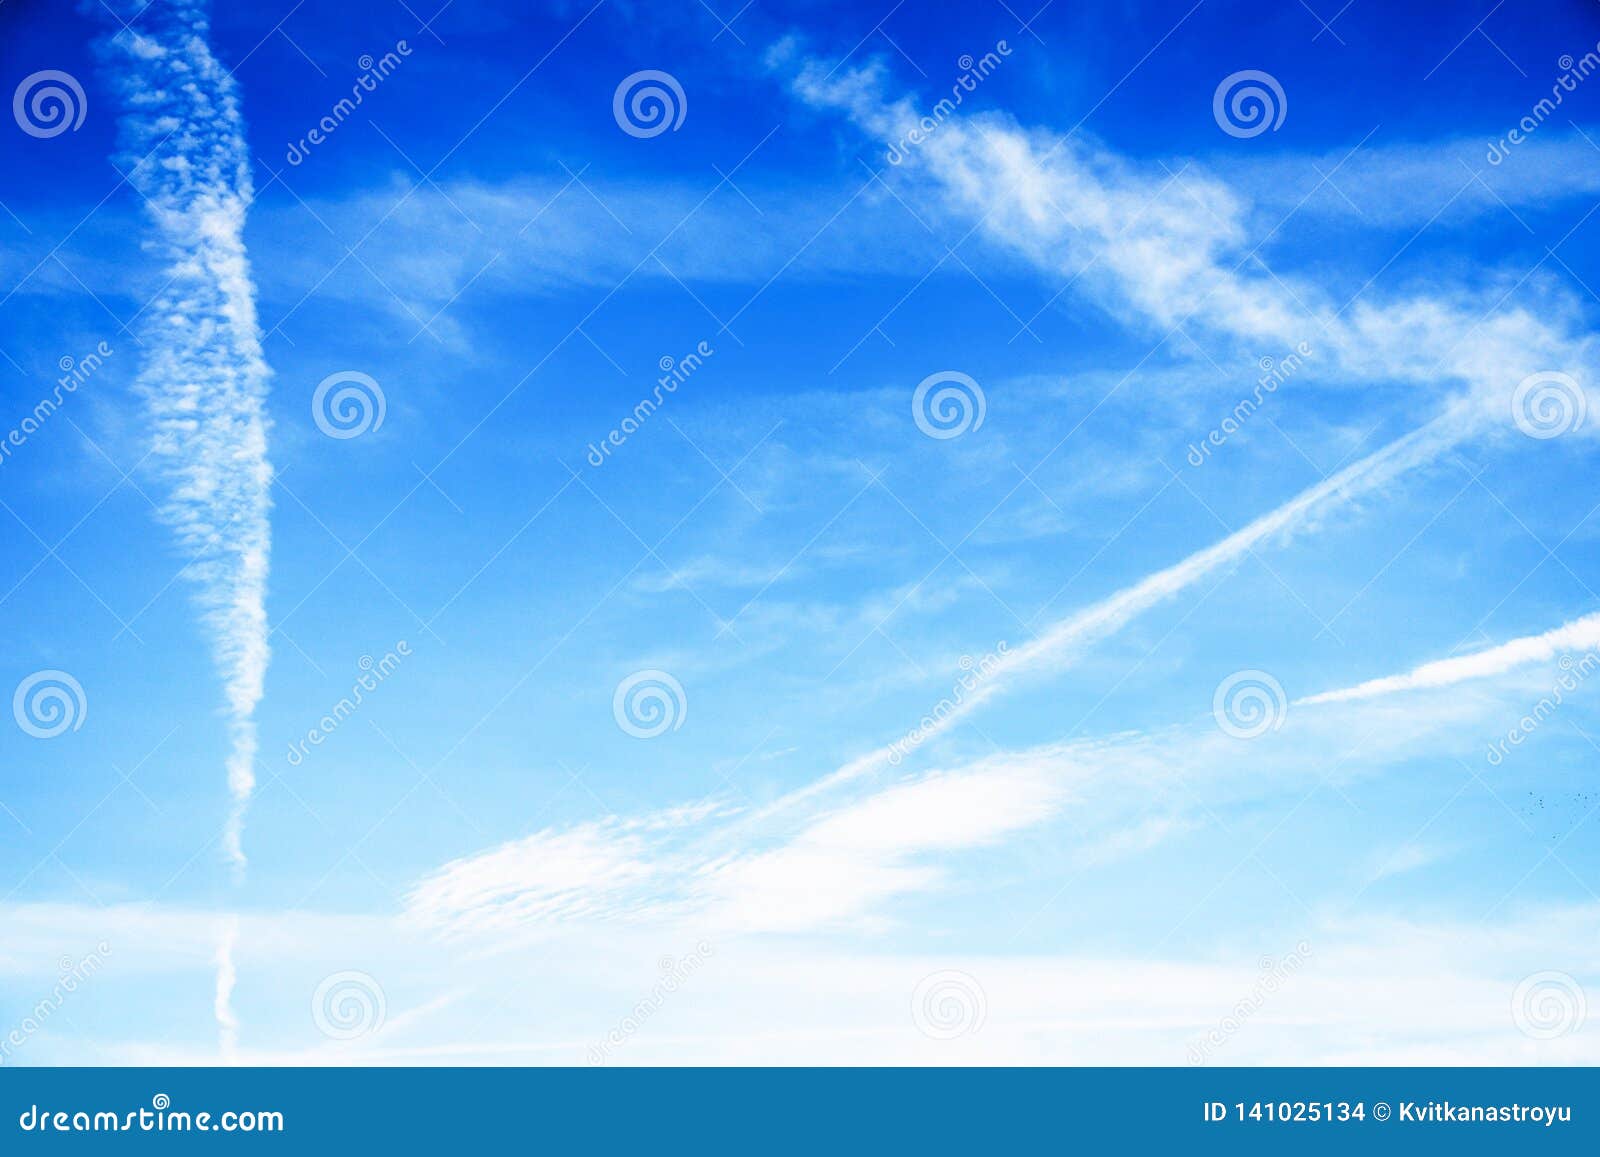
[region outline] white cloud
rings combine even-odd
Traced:
[[[1508,427],[1511,391],[1528,373],[1593,370],[1593,339],[1582,331],[1578,300],[1566,294],[1541,304],[1540,314],[1507,305],[1499,292],[1472,294],[1462,288],[1430,296],[1382,296],[1372,289],[1343,304],[1333,300],[1317,281],[1267,269],[1249,243],[1245,222],[1250,206],[1239,188],[1193,165],[1181,171],[1131,162],[1081,134],[1066,136],[1023,128],[1003,114],[978,114],[948,119],[890,175],[904,197],[960,220],[1055,278],[1082,275],[1078,292],[1126,314],[1131,322],[1158,333],[1188,324],[1254,352],[1275,354],[1307,341],[1328,374],[1353,382],[1407,382],[1432,393],[1441,409],[1453,399],[1437,387],[1446,383],[1476,403],[1478,425]],[[887,78],[879,66],[828,75],[825,66],[806,60],[794,75],[794,91],[809,104],[846,113],[867,136],[895,140],[914,127],[918,114],[911,100],[886,97]]]
[[[813,817],[796,830],[776,833],[749,818],[704,805],[632,819],[614,817],[561,830],[546,830],[446,865],[420,882],[407,897],[407,914],[422,926],[459,934],[501,933],[535,925],[626,918],[655,921],[692,912],[710,928],[757,930],[807,930],[840,925],[867,917],[877,905],[895,895],[929,889],[943,878],[926,857],[990,846],[1007,835],[1048,820],[1066,797],[1066,782],[1056,769],[1029,753],[1017,758],[989,761],[959,771],[930,773]]]
[[[1457,697],[1399,710],[1384,702],[1291,706],[1279,731],[1246,743],[1223,732],[1209,716],[1188,726],[1049,744],[918,774],[825,806],[813,791],[804,810],[792,802],[785,808],[733,814],[704,805],[633,819],[618,818],[550,830],[453,862],[424,879],[408,896],[408,916],[423,928],[493,938],[517,931],[600,920],[660,925],[667,920],[689,921],[709,934],[859,930],[880,927],[894,899],[948,889],[958,882],[954,864],[975,865],[978,854],[1026,832],[1054,831],[1061,856],[1088,870],[1134,856],[1189,833],[1237,804],[1303,793],[1330,774],[1340,783],[1378,774],[1410,758],[1466,755],[1476,749],[1476,724],[1501,709],[1501,696]],[[1061,820],[1080,834],[1060,833]]]
[[[947,952],[888,953],[799,938],[721,937],[698,970],[608,1060],[614,1064],[1187,1064],[1195,1044],[1228,1019],[1238,1023],[1209,1053],[1209,1064],[1597,1063],[1600,1039],[1587,1030],[1540,1041],[1519,1031],[1511,1008],[1519,983],[1536,972],[1566,972],[1592,996],[1600,979],[1594,905],[1513,909],[1491,928],[1441,919],[1411,922],[1378,917],[1309,916],[1302,925],[1232,934],[1227,946],[1141,958],[1090,949],[1008,956],[954,946]],[[283,912],[241,916],[237,1000],[248,1013],[236,1059],[240,1064],[578,1064],[659,980],[659,958],[689,952],[703,935],[692,922],[631,929],[589,926],[494,957],[415,939],[400,922]],[[68,1055],[113,1064],[202,1064],[216,1061],[215,1046],[192,1027],[172,989],[121,973],[124,961],[115,953],[70,1007],[27,1045],[29,1063],[52,1063]],[[321,978],[357,965],[382,986],[395,1012],[378,1032],[346,1043],[323,1039],[308,1009]],[[56,906],[46,918],[26,905],[0,908],[0,919],[33,934],[8,940],[11,950],[46,962],[32,981],[54,983],[52,948],[109,919],[125,928],[130,949],[145,941],[129,912]],[[982,993],[988,1013],[979,1031],[951,1040],[932,1039],[918,1030],[912,1003],[923,978],[948,969],[963,972]],[[179,929],[196,942],[214,933],[216,915],[192,909],[142,910],[152,932]],[[1280,961],[1304,943],[1303,964],[1266,990],[1261,957]],[[168,955],[164,975],[179,979],[203,963]]]
[[[945,880],[945,872],[928,861],[935,855],[965,852],[999,843],[1009,835],[1048,821],[1069,797],[1070,779],[1033,752],[1012,758],[996,758],[959,771],[936,772],[887,787],[852,804],[822,814],[773,849],[734,852],[700,872],[690,889],[708,927],[753,931],[790,931],[832,928],[861,920],[890,897],[933,888]]]
[[[622,914],[659,914],[671,908],[657,897],[670,888],[670,875],[681,861],[670,849],[684,832],[722,813],[713,805],[675,808],[638,819],[609,818],[582,824],[563,831],[547,830],[447,864],[420,882],[407,897],[408,915],[422,925],[459,933],[508,930],[535,923],[609,918]]]

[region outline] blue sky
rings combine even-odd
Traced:
[[[1587,2],[1441,12],[1422,5],[1067,4],[642,6],[371,3],[228,9],[112,0],[73,12],[7,5],[0,59],[16,99],[0,180],[0,339],[6,688],[64,687],[67,726],[26,693],[0,733],[1,1026],[23,1026],[4,1063],[199,1061],[604,1063],[1592,1061],[1585,992],[1598,978],[1594,671],[1600,668],[1593,481],[1600,174],[1600,14]],[[70,76],[76,128],[23,99]],[[671,125],[626,100],[644,71],[672,105]],[[63,964],[94,956],[93,979],[61,994]]]

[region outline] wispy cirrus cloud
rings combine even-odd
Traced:
[[[1319,516],[1383,488],[1472,436],[1511,427],[1511,400],[1517,383],[1537,371],[1591,367],[1594,340],[1565,326],[1579,312],[1576,302],[1563,298],[1554,320],[1466,293],[1369,301],[1360,292],[1340,306],[1313,282],[1268,269],[1247,239],[1248,201],[1238,189],[1207,173],[1168,169],[1150,172],[1090,139],[1022,128],[1003,115],[981,114],[945,121],[891,178],[909,202],[959,222],[1055,277],[1070,275],[1080,295],[1144,330],[1165,331],[1158,344],[1191,327],[1237,348],[1289,349],[1308,341],[1329,379],[1352,384],[1406,382],[1433,393],[1431,421],[1301,492],[1217,543],[1047,627],[1028,643],[1012,648],[992,677],[937,722],[933,734],[946,731],[1027,672],[1044,673],[1071,662],[1086,648],[1271,539],[1293,535]],[[914,101],[886,96],[887,76],[879,65],[835,72],[781,44],[768,58],[774,69],[791,77],[796,96],[813,107],[844,113],[868,138],[898,140],[918,123]],[[889,749],[883,747],[850,762],[777,805],[786,806],[889,765]]]
[[[1079,131],[1062,134],[1025,127],[1003,114],[979,113],[946,121],[897,168],[883,174],[909,202],[970,228],[1052,277],[1070,276],[1077,296],[1123,316],[1131,326],[1168,336],[1193,329],[1258,354],[1310,342],[1327,383],[1407,383],[1431,392],[1436,407],[1458,400],[1477,402],[1479,427],[1505,426],[1514,387],[1530,372],[1593,369],[1594,339],[1581,328],[1580,301],[1568,293],[1554,295],[1537,310],[1507,306],[1502,286],[1476,292],[1462,285],[1427,295],[1384,295],[1367,286],[1341,303],[1315,280],[1267,267],[1262,255],[1267,236],[1253,241],[1249,224],[1252,202],[1245,188],[1195,164],[1169,166],[1131,161]],[[868,139],[897,139],[915,127],[919,114],[910,97],[890,97],[888,75],[880,65],[832,72],[788,46],[773,50],[769,62],[807,105],[843,114]]]
[[[933,857],[994,846],[1006,836],[1047,821],[1068,797],[1076,763],[1039,752],[1027,752],[970,767],[928,773],[788,824],[775,825],[716,803],[685,805],[638,817],[616,817],[545,831],[448,864],[421,880],[407,896],[407,915],[421,926],[451,934],[501,934],[525,927],[623,919],[652,922],[687,917],[708,928],[742,931],[813,931],[871,919],[882,903],[896,896],[928,890],[946,879]]]
[[[422,925],[458,933],[507,930],[539,922],[610,919],[622,914],[661,913],[674,905],[661,897],[672,890],[671,874],[688,860],[681,847],[687,836],[728,810],[712,802],[666,809],[643,817],[609,817],[563,829],[547,829],[478,854],[450,862],[421,881],[407,897],[407,914]]]
[[[1149,173],[1097,143],[1024,130],[1002,116],[947,121],[894,178],[909,200],[975,228],[1053,276],[1071,274],[1086,298],[1137,326],[1174,333],[1192,326],[1238,351],[1253,343],[1280,350],[1311,341],[1329,379],[1340,384],[1408,383],[1422,393],[1431,418],[1423,425],[1272,508],[1229,536],[1051,624],[1007,654],[970,693],[924,728],[924,743],[950,730],[1009,687],[1057,672],[1155,606],[1171,600],[1264,544],[1305,532],[1319,517],[1390,485],[1468,439],[1513,427],[1509,406],[1516,383],[1541,370],[1588,368],[1593,340],[1570,330],[1578,306],[1564,298],[1551,317],[1520,309],[1503,310],[1470,292],[1336,303],[1314,282],[1266,269],[1245,239],[1246,201],[1237,189],[1208,174]],[[1009,753],[985,764],[894,785],[828,811],[822,797],[891,767],[891,747],[875,749],[704,838],[703,844],[659,857],[672,900],[743,927],[816,927],[863,917],[889,897],[938,885],[944,874],[931,858],[980,846],[1050,818],[1083,783],[1160,778],[1164,768],[1242,766],[1225,736],[1154,735]],[[796,62],[778,52],[776,64],[794,71],[796,93],[812,106],[843,111],[868,136],[896,140],[917,119],[912,101],[884,97],[885,75],[875,67],[829,74],[812,61]],[[1175,817],[1133,822],[1133,843],[1148,846],[1188,827]],[[1379,714],[1398,751],[1419,728]],[[521,894],[513,873],[498,880],[497,891]],[[413,898],[438,895],[438,878],[421,884]],[[640,848],[629,848],[625,861],[637,865]],[[477,856],[473,870],[494,866]]]
[[[524,929],[598,922],[656,923],[682,919],[709,933],[825,932],[882,925],[896,900],[948,890],[967,878],[980,857],[1025,834],[1051,831],[1063,857],[1085,871],[1143,854],[1216,823],[1216,812],[1304,790],[1331,775],[1354,782],[1415,758],[1473,752],[1477,743],[1475,725],[1496,717],[1503,696],[1488,694],[1430,703],[1425,710],[1397,711],[1384,701],[1277,704],[1283,728],[1247,743],[1226,732],[1211,715],[1172,727],[1036,745],[914,774],[884,786],[792,793],[784,807],[742,811],[702,804],[549,829],[453,862],[421,879],[407,896],[407,915],[420,925],[446,934],[499,937]]]

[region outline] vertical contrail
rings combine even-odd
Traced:
[[[122,160],[130,184],[142,195],[153,230],[153,247],[165,258],[164,287],[143,309],[144,361],[138,382],[153,430],[153,451],[171,487],[163,512],[177,532],[224,686],[231,745],[226,767],[231,804],[222,839],[225,855],[238,868],[245,864],[241,838],[244,813],[254,786],[255,708],[261,697],[269,652],[264,601],[268,568],[271,471],[263,403],[269,373],[261,351],[255,296],[241,231],[252,196],[248,154],[235,83],[207,46],[208,25],[202,3],[180,0],[145,8],[110,39],[109,53],[124,102]]]
[[[239,1024],[231,1001],[238,976],[233,957],[238,938],[239,918],[234,915],[228,917],[218,928],[218,946],[214,962],[217,970],[213,1007],[219,1030],[220,1049],[223,1059],[231,1063],[236,1057]]]
[[[230,803],[221,838],[224,854],[236,870],[243,870],[242,821],[255,784],[256,730],[253,713],[261,697],[269,653],[265,603],[270,537],[270,484],[264,399],[269,371],[262,356],[255,298],[242,232],[252,193],[248,154],[234,81],[209,50],[204,6],[192,0],[143,7],[110,39],[108,55],[124,102],[121,167],[142,197],[152,226],[151,246],[165,261],[162,290],[141,309],[143,360],[138,384],[153,432],[152,452],[171,488],[162,512],[176,532],[223,684],[231,748],[225,765]],[[239,1025],[232,1006],[238,921],[232,916],[219,929],[213,1006],[223,1058],[234,1059]]]

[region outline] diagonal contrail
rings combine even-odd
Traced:
[[[1424,465],[1461,440],[1471,428],[1453,410],[1325,479],[1213,544],[1051,624],[1034,639],[1009,651],[984,681],[952,709],[921,729],[924,741],[946,731],[1030,671],[1049,669],[1078,658],[1084,649],[1112,635],[1144,612],[1183,593],[1201,580],[1248,555],[1258,545],[1274,536],[1291,535],[1314,518],[1383,488],[1402,475]],[[785,795],[755,814],[758,820],[836,786],[891,767],[892,746],[884,746],[846,764],[827,776]]]
[[[1577,652],[1592,652],[1600,648],[1600,612],[1590,614],[1538,635],[1521,637],[1471,654],[1429,662],[1404,673],[1373,679],[1355,686],[1312,695],[1297,701],[1303,705],[1358,701],[1404,692],[1452,686],[1470,680],[1492,677],[1532,663],[1545,662]]]

